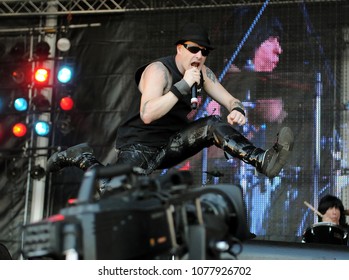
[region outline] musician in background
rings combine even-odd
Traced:
[[[346,228],[348,227],[348,224],[346,223],[345,210],[342,202],[338,197],[328,194],[321,198],[321,199],[318,206],[318,210],[323,216],[319,216],[318,219],[319,222],[328,222],[336,224]]]
[[[320,200],[317,211],[313,208],[311,209],[317,213],[319,223],[314,224],[306,229],[302,236],[302,243],[311,243],[326,244],[343,245],[348,246],[348,225],[345,218],[346,212],[343,205],[342,201],[337,197],[331,194],[327,194]]]

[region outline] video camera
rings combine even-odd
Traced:
[[[41,221],[26,225],[24,229],[23,256],[27,259],[83,259],[90,260],[125,259],[219,259],[221,253],[231,253],[234,244],[239,244],[247,238],[249,233],[246,222],[245,209],[242,198],[242,191],[238,186],[221,184],[195,187],[191,184],[193,180],[190,172],[181,171],[154,178],[147,176],[137,175],[137,168],[126,165],[118,165],[96,168],[85,172],[76,202],[66,208],[61,209],[59,213]],[[95,187],[98,180],[109,178],[108,188],[100,199],[95,199]]]

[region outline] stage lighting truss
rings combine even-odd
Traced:
[[[51,137],[53,125],[50,120],[55,112],[61,112],[63,116],[54,124],[63,135],[69,134],[73,129],[70,113],[74,108],[74,75],[75,62],[70,58],[62,56],[54,58],[50,57],[50,45],[43,40],[33,45],[32,51],[28,50],[28,42],[23,40],[19,42],[14,42],[8,53],[2,56],[2,66],[5,61],[3,72],[7,74],[0,77],[0,113],[4,116],[4,122],[0,120],[1,138],[8,137],[12,137],[15,139],[21,139],[27,142],[34,136],[43,137]],[[59,46],[60,55],[69,50],[70,44],[65,37],[60,39]]]
[[[35,87],[39,88],[46,87],[53,87],[57,85],[72,84],[74,79],[74,63],[71,62],[71,58],[61,57],[49,57],[50,53],[50,46],[46,41],[41,41],[34,45],[32,51],[28,50],[28,42],[20,41],[14,43],[9,52],[6,54],[2,60],[2,72],[5,73],[6,77],[0,77],[1,87],[4,82],[9,86],[14,87],[22,86],[24,87]],[[69,39],[61,38],[60,48],[64,50],[69,49],[66,42]]]
[[[40,41],[35,44],[30,43],[27,39],[21,39],[18,41],[14,42],[8,53],[3,57],[2,62],[4,65],[5,70],[11,78],[6,83],[10,86],[22,86],[26,87],[37,86],[41,87],[44,86],[48,86],[50,78],[50,68],[46,66],[46,62],[53,59],[49,58],[50,52],[50,45],[44,41]]]
[[[44,95],[42,91],[33,91],[30,99],[27,92],[27,94],[22,91],[14,91],[9,94],[4,94],[4,92],[0,92],[0,104],[3,104],[0,111],[2,118],[0,122],[2,130],[2,134],[1,139],[4,140],[6,135],[23,139],[29,139],[33,132],[38,136],[49,137],[51,130],[51,125],[49,121],[45,121],[49,119],[47,114],[51,114],[51,101]]]

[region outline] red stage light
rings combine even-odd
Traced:
[[[49,80],[50,72],[48,69],[44,68],[36,68],[34,74],[34,79],[35,83],[40,84],[40,85],[47,84]]]
[[[17,123],[12,127],[12,131],[14,135],[14,136],[18,137],[22,137],[26,135],[27,130],[27,126],[25,124],[21,123]]]
[[[67,96],[62,98],[61,97],[60,104],[60,108],[65,111],[68,111],[73,109],[74,103],[73,99],[71,97]]]

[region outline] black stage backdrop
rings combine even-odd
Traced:
[[[180,27],[187,21],[199,22],[208,26],[215,49],[207,59],[207,65],[216,73],[217,77],[230,92],[244,102],[248,111],[249,123],[240,131],[260,147],[268,147],[273,144],[277,131],[284,125],[290,126],[294,131],[296,138],[294,153],[289,163],[278,177],[271,180],[255,174],[254,169],[237,160],[225,158],[222,152],[216,148],[210,148],[170,170],[156,171],[152,177],[179,169],[192,171],[196,186],[223,183],[239,185],[243,188],[250,228],[260,240],[300,241],[301,233],[315,221],[314,214],[303,203],[304,199],[312,203],[326,193],[341,195],[341,188],[348,184],[347,179],[338,183],[339,176],[343,177],[341,159],[334,156],[341,148],[340,122],[338,115],[341,108],[338,104],[341,83],[339,71],[343,46],[342,29],[348,27],[344,3],[334,3],[270,5],[256,18],[261,10],[260,6],[243,6],[220,9],[204,9],[174,10],[91,16],[74,16],[69,20],[71,24],[101,23],[99,27],[68,29],[64,35],[71,40],[71,48],[68,53],[57,53],[72,61],[75,69],[74,82],[71,93],[76,103],[73,112],[54,111],[51,118],[54,132],[50,137],[50,146],[63,148],[87,141],[94,149],[96,155],[103,164],[113,163],[114,154],[113,146],[117,128],[122,117],[135,97],[134,71],[142,64],[162,56],[175,53],[175,43]],[[2,174],[0,188],[0,242],[6,244],[15,258],[20,256],[21,227],[29,215],[24,208],[28,193],[28,178],[29,174],[28,157],[11,149],[21,149],[21,143],[6,134],[0,141],[4,156],[0,160]],[[251,51],[258,40],[257,32],[266,27],[272,18],[281,28],[280,38],[283,51],[278,67],[271,73],[258,73],[244,70],[243,65],[250,56]],[[54,214],[67,205],[68,199],[75,197],[79,188],[83,173],[75,168],[69,168],[46,178],[46,190],[45,217]],[[211,114],[226,116],[226,111],[208,99],[204,99],[195,117]],[[11,114],[2,113],[1,122],[10,124]],[[2,34],[6,44],[14,43],[19,36],[11,38]],[[240,72],[229,71],[230,63],[240,68]],[[2,25],[18,27],[20,23],[7,22]],[[67,22],[67,18],[58,18],[63,25]],[[316,159],[320,154],[322,159],[318,167]],[[59,95],[58,90],[54,89],[52,94]],[[315,113],[321,111],[321,120]],[[246,37],[251,26],[252,33]],[[6,94],[7,89],[2,89],[2,94]],[[14,177],[7,175],[15,171]]]

